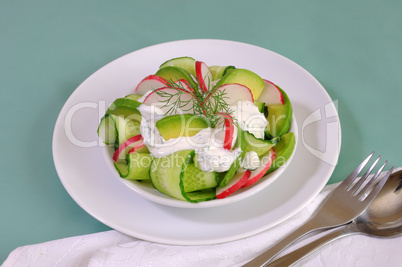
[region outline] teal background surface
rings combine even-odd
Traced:
[[[402,2],[397,0],[374,1],[370,0],[341,1],[297,0],[270,1],[264,0],[237,1],[207,0],[201,1],[163,0],[137,1],[76,1],[45,0],[29,1],[1,0],[0,5],[0,86],[2,94],[0,101],[1,148],[0,221],[0,264],[16,247],[67,237],[104,231],[111,229],[97,221],[80,208],[65,191],[54,168],[52,156],[52,132],[59,112],[70,94],[91,74],[109,62],[132,51],[152,45],[170,41],[201,38],[233,40],[260,46],[283,55],[301,65],[321,82],[333,100],[338,100],[338,110],[342,127],[342,147],[338,164],[329,183],[343,180],[367,154],[374,150],[397,167],[401,164],[401,127],[402,21],[401,16]]]

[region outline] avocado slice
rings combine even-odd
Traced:
[[[203,129],[208,128],[209,124],[206,118],[198,115],[188,114],[176,114],[174,115],[166,116],[156,122],[156,126],[160,134],[166,141],[170,139],[180,137],[180,136],[189,137],[193,136]]]
[[[292,106],[290,101],[286,93],[282,89],[278,87],[281,91],[284,98],[284,105],[270,105],[267,107],[268,113],[267,119],[269,123],[266,128],[266,132],[271,138],[284,135],[289,131],[292,118]]]
[[[296,142],[294,133],[293,132],[289,132],[281,137],[279,142],[273,148],[276,154],[273,162],[267,173],[267,174],[272,172],[276,170],[280,167],[289,159],[293,152],[295,147]]]
[[[251,90],[254,100],[258,99],[261,93],[264,88],[265,84],[263,80],[260,76],[253,72],[249,70],[245,69],[233,69],[228,73],[223,76],[218,82],[216,86],[220,86],[226,84],[231,84],[235,83],[243,85],[247,87]]]
[[[154,74],[156,75],[163,78],[167,81],[170,82],[174,82],[183,79],[189,82],[192,87],[196,89],[196,85],[194,81],[189,72],[184,69],[180,67],[172,66],[168,66],[161,68]]]

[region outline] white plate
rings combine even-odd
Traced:
[[[285,220],[300,210],[324,187],[331,175],[338,159],[340,146],[340,125],[336,109],[326,91],[312,75],[289,59],[268,50],[248,44],[219,40],[186,40],[161,44],[145,48],[126,55],[108,64],[93,74],[78,87],[66,102],[60,113],[56,123],[53,138],[53,154],[55,166],[61,181],[70,195],[84,210],[103,223],[119,231],[132,236],[154,242],[181,245],[197,245],[221,243],[235,240],[259,233]],[[115,99],[130,93],[142,78],[156,71],[159,65],[167,59],[184,55],[193,57],[210,65],[233,65],[254,71],[264,78],[271,80],[285,90],[292,102],[299,130],[297,148],[292,163],[277,180],[256,194],[238,202],[219,207],[200,209],[185,209],[165,206],[147,200],[116,180],[114,171],[104,162],[104,148],[97,138],[96,130],[100,119],[109,104]]]

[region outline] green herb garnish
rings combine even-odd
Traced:
[[[168,80],[167,88],[175,89],[173,93],[167,92],[163,90],[152,90],[162,99],[163,107],[168,107],[167,115],[177,114],[179,110],[186,112],[191,111],[191,113],[205,116],[212,128],[215,128],[218,122],[222,120],[222,117],[227,118],[231,118],[231,122],[235,123],[231,115],[232,112],[225,99],[229,98],[227,95],[226,90],[216,90],[216,87],[209,86],[210,90],[203,92],[203,91],[198,83],[191,84],[180,81],[171,80]],[[183,101],[181,95],[190,93],[193,97],[189,100]]]

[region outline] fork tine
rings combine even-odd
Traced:
[[[378,183],[370,187],[369,194],[361,191],[355,195],[349,190],[345,190],[349,183],[353,182],[374,154],[374,151],[336,188],[335,188],[317,208],[309,220],[285,237],[272,247],[245,265],[243,266],[264,266],[291,244],[308,234],[318,230],[328,230],[349,223],[354,220],[368,208],[381,190],[395,168],[393,167],[382,177]],[[375,175],[370,175],[376,180],[387,163],[386,161]],[[364,176],[368,177],[379,160],[377,159],[375,164],[370,167],[368,172]],[[367,196],[363,201],[361,197],[356,195],[365,196],[360,194],[366,194]],[[371,183],[371,178],[366,182]],[[366,189],[369,187],[361,185]]]
[[[351,189],[353,192],[353,194],[356,194],[359,189],[362,185],[367,179],[369,175],[370,175],[374,168],[380,160],[381,156],[380,155],[366,172],[354,186],[350,186],[352,187]]]
[[[338,186],[342,186],[345,188],[349,188],[349,187],[352,183],[357,177],[359,173],[360,173],[370,160],[374,154],[374,150],[356,169]]]
[[[370,187],[377,179],[383,170],[386,165],[387,165],[388,161],[385,161],[381,167],[378,170],[372,177],[368,183],[362,188],[360,192],[359,197],[366,195],[368,195],[369,191],[368,191]]]
[[[382,177],[380,181],[375,185],[373,189],[364,200],[364,202],[368,202],[371,203],[375,198],[381,190],[386,182],[393,171],[394,170],[394,166],[391,167],[391,168],[384,177]]]

